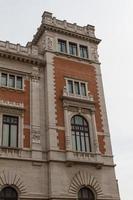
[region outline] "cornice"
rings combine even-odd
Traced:
[[[19,44],[14,44],[7,41],[6,42],[4,41],[0,41],[0,57],[2,57],[7,59],[14,60],[22,62],[29,63],[34,65],[38,65],[44,62],[44,58],[43,55],[40,54],[37,46],[33,46],[33,45],[29,47],[22,46]]]
[[[34,58],[29,56],[25,56],[11,52],[5,51],[0,50],[0,57],[2,57],[8,59],[22,62],[31,64],[35,65],[39,65],[44,63],[44,60],[42,59]]]
[[[71,36],[71,37],[75,37],[80,39],[89,41],[93,43],[98,44],[102,41],[101,40],[95,37],[93,37],[82,34],[75,32],[69,30],[54,26],[47,24],[41,24],[41,25],[38,29],[37,33],[35,34],[33,39],[31,43],[34,45],[36,45],[36,44],[41,36],[44,32],[44,31],[48,30],[49,31],[58,33]]]

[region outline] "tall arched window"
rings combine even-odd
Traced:
[[[78,200],[95,200],[95,197],[93,193],[89,188],[85,187],[84,187],[80,189],[78,193]]]
[[[0,195],[0,200],[18,200],[18,195],[15,189],[11,187],[5,187],[5,188],[1,190]]]
[[[89,126],[85,118],[79,115],[76,115],[72,117],[71,122],[71,130],[72,134],[73,148],[75,151],[90,152],[91,152],[91,148],[90,135]]]

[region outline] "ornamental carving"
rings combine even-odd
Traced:
[[[36,126],[32,127],[32,142],[35,143],[40,144],[40,127],[34,127]]]
[[[39,68],[37,67],[33,67],[33,70],[31,75],[32,77],[32,81],[38,81],[40,78]]]
[[[53,50],[53,38],[49,37],[47,37],[47,50]]]
[[[86,171],[79,171],[79,172],[75,174],[71,181],[69,189],[69,193],[75,198],[76,198],[78,192],[81,187],[84,186],[88,187],[90,186],[94,190],[96,194],[98,199],[102,196],[102,190],[100,185],[96,179],[95,177],[88,173],[90,172]]]
[[[23,195],[27,193],[27,189],[25,184],[22,179],[21,176],[18,175],[15,171],[11,171],[3,170],[0,174],[0,188],[4,187],[6,185],[13,186],[17,188],[21,195]]]
[[[18,115],[22,115],[24,110],[21,109],[8,107],[0,106],[0,112],[3,113],[8,113]]]
[[[97,62],[99,61],[99,56],[97,52],[97,47],[93,46],[94,47],[91,47],[92,60],[93,60]]]

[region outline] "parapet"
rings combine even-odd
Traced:
[[[95,27],[91,25],[83,26],[83,27],[78,25],[75,23],[70,23],[65,20],[61,20],[57,19],[56,18],[52,16],[52,13],[45,11],[42,16],[42,24],[45,24],[53,26],[59,28],[64,29],[68,31],[69,31],[83,35],[91,37],[95,37]]]
[[[42,56],[40,55],[38,51],[38,47],[33,45],[30,47],[21,46],[20,44],[15,44],[11,43],[8,41],[4,42],[6,41],[0,41],[0,56],[5,57],[7,57],[13,59],[23,60],[24,62],[28,62],[31,61],[31,63],[38,63],[38,60],[43,60]]]

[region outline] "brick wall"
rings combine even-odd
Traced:
[[[100,132],[104,132],[102,123],[101,112],[99,102],[99,98],[96,79],[96,74],[95,69],[92,65],[88,64],[85,64],[78,62],[71,61],[66,59],[54,57],[55,74],[56,96],[56,100],[57,118],[57,126],[63,126],[64,128],[64,117],[63,104],[61,99],[63,92],[63,88],[65,84],[65,77],[74,78],[80,80],[82,80],[88,82],[88,88],[90,92],[93,96],[94,98],[96,111],[95,114],[97,131]],[[58,132],[59,145],[60,149],[65,149],[65,133],[61,132],[63,133]],[[104,143],[104,137],[100,138],[99,137],[99,142],[101,153],[103,153],[105,152],[102,147]]]
[[[24,138],[23,136],[24,140],[23,142],[24,146],[24,147],[29,148],[30,146],[30,129],[28,128],[26,128],[31,126],[30,125],[30,82],[29,80],[25,80],[24,83],[25,86],[24,91],[15,90],[15,89],[2,88],[1,86],[0,91],[0,100],[9,101],[11,102],[22,103],[24,104],[24,127],[25,127],[27,127],[23,130]]]

